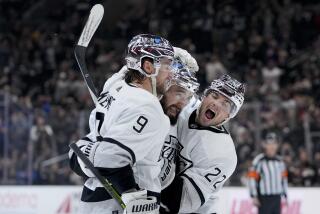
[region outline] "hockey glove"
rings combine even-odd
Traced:
[[[140,214],[158,214],[159,212],[159,204],[158,206],[156,197],[152,196],[147,196],[147,191],[145,190],[140,190],[133,192],[123,193],[121,197],[123,201],[126,205],[126,207],[123,213],[124,214],[133,214],[131,213]]]
[[[80,139],[77,143],[78,146],[78,142],[80,144],[84,144],[84,146],[79,149],[85,154],[92,164],[94,164],[94,157],[96,149],[100,142],[92,142]],[[78,162],[84,174],[88,177],[95,177],[95,176],[91,171],[90,169],[86,167],[86,166],[83,162],[78,156],[77,158]]]

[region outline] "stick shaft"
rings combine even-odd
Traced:
[[[92,170],[91,171],[103,186],[106,190],[120,205],[124,210],[125,206],[125,205],[121,198],[120,194],[118,192],[113,186],[111,182],[109,182],[107,178],[103,177],[90,161],[85,155],[79,148],[75,143],[73,143],[69,145],[69,146],[80,159],[81,159],[88,169]]]
[[[99,25],[103,17],[104,10],[102,5],[97,4],[91,9],[89,17],[82,32],[77,44],[76,44],[74,52],[76,60],[80,69],[81,73],[88,88],[91,96],[95,104],[97,104],[97,98],[99,95],[94,85],[91,77],[87,68],[85,59],[86,49]],[[120,196],[119,192],[113,187],[112,183],[108,181],[108,179],[103,177],[90,161],[83,153],[75,143],[68,145],[74,152],[83,162],[91,171],[110,195],[116,200],[123,209],[126,207]]]
[[[85,58],[86,47],[76,45],[74,52],[75,56],[77,62],[82,75],[85,82],[89,90],[91,96],[95,104],[97,103],[97,98],[99,95],[95,87],[86,65]]]

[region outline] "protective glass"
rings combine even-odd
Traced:
[[[166,95],[171,97],[177,102],[179,102],[183,104],[184,105],[188,103],[193,96],[193,93],[183,88],[176,84],[171,84],[169,90],[167,90]]]

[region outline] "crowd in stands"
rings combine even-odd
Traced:
[[[264,135],[269,131],[275,131],[280,137],[281,143],[279,151],[288,166],[290,186],[311,186],[320,185],[320,38],[320,4],[315,0],[272,0],[268,1],[258,0],[230,1],[196,0],[175,1],[165,0],[126,0],[120,6],[110,0],[104,4],[115,4],[107,6],[104,19],[88,49],[86,58],[96,86],[100,89],[107,78],[121,68],[124,63],[123,58],[126,45],[133,35],[146,32],[164,36],[175,45],[188,50],[197,59],[200,69],[197,75],[201,85],[201,91],[214,79],[226,73],[246,83],[246,103],[236,118],[227,125],[235,141],[238,157],[238,165],[236,171],[230,180],[229,185],[244,185],[246,181],[246,173],[253,157],[261,151],[261,145]],[[73,55],[73,48],[79,36],[93,1],[40,1],[0,0],[0,146],[0,184],[78,184],[82,182],[69,168],[66,156],[68,144],[82,137],[88,131],[87,118],[93,105]],[[51,161],[61,157],[61,161]],[[7,108],[9,114],[5,114]]]

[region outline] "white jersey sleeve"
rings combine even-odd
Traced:
[[[226,135],[220,137],[215,136],[215,139],[211,139],[211,142],[208,142],[208,138],[201,137],[196,145],[192,150],[191,156],[189,156],[193,166],[183,172],[179,175],[183,180],[183,186],[180,207],[180,212],[195,212],[206,213],[211,212],[216,208],[213,204],[211,207],[205,206],[216,193],[221,189],[223,185],[232,174],[234,171],[236,166],[237,160],[236,154],[231,137],[225,134]]]

